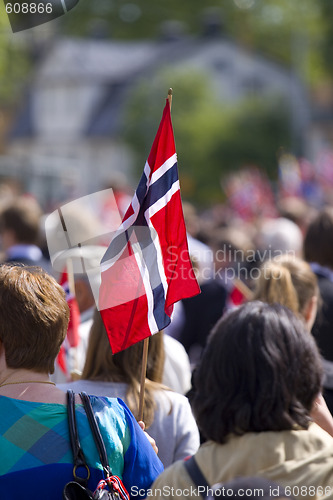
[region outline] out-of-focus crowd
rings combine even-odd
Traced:
[[[230,177],[226,202],[200,211],[192,204],[183,202],[190,256],[202,293],[176,304],[170,326],[150,339],[144,400],[146,428],[159,447],[158,455],[164,467],[173,466],[161,475],[151,473],[143,487],[147,489],[155,478],[155,498],[166,497],[164,487],[176,486],[180,492],[192,485],[186,474],[183,459],[194,454],[208,484],[224,482],[239,476],[263,476],[285,487],[289,484],[322,487],[329,485],[333,475],[326,466],[329,457],[333,458],[333,254],[333,207],[327,198],[315,203],[301,193],[280,190],[277,201],[258,172],[251,173],[240,186]],[[97,306],[92,277],[69,268],[66,257],[63,262],[69,285],[68,297],[75,298],[78,310],[71,309],[72,322],[55,361],[55,372],[50,374],[50,381],[57,384],[57,402],[68,388],[102,397],[118,397],[124,400],[134,416],[138,417],[142,351],[142,344],[137,344],[113,356]],[[63,280],[58,260],[56,268],[52,266],[44,225],[47,216],[32,195],[15,191],[9,183],[0,186],[0,239],[1,263],[40,266],[59,282]],[[107,236],[102,224],[121,219],[130,200],[129,189],[113,187],[112,195],[100,207],[67,208],[72,228],[59,227],[70,240],[76,232],[89,238],[90,230],[97,236],[85,257],[86,264],[98,261],[107,245]],[[8,364],[0,389],[17,388],[21,381],[5,382],[12,378]],[[79,259],[84,243],[78,253],[71,243],[70,260]],[[3,468],[0,477],[19,469],[14,460],[12,469]],[[309,421],[317,424],[312,434],[300,434],[308,431]],[[23,396],[12,390],[7,396],[20,400]],[[44,396],[31,394],[31,401],[44,401]],[[1,286],[10,288],[6,270]],[[316,454],[322,473],[314,466]],[[133,476],[126,484],[136,487]],[[264,450],[261,457],[254,451],[258,448]],[[285,456],[274,457],[282,449]],[[36,366],[33,373],[44,372]],[[142,460],[151,460],[148,452]]]

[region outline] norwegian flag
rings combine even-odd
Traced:
[[[169,324],[174,302],[200,293],[200,289],[195,277],[189,255],[186,232],[182,208],[178,175],[176,150],[174,141],[169,102],[167,100],[163,113],[162,119],[140,181],[132,201],[101,262],[101,284],[99,294],[99,309],[108,334],[112,352],[116,353],[160,331]]]
[[[57,362],[63,373],[68,374],[67,364],[66,360],[69,347],[78,347],[79,339],[80,312],[75,296],[71,293],[68,280],[68,276],[65,270],[60,277],[59,283],[63,288],[65,292],[66,296],[66,300],[70,310],[70,315],[66,338],[61,347],[57,358]]]

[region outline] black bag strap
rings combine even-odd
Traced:
[[[71,446],[73,451],[74,461],[74,465],[73,474],[76,480],[66,484],[63,494],[64,500],[83,498],[89,500],[107,498],[115,498],[118,500],[130,500],[130,496],[120,478],[112,475],[111,469],[108,463],[108,458],[104,443],[89,397],[85,392],[81,392],[80,395],[93,436],[100,458],[101,463],[106,477],[99,482],[95,492],[91,493],[86,487],[88,481],[90,476],[90,471],[85,459],[79,440],[76,423],[75,410],[75,395],[72,390],[67,390],[68,408],[68,416]],[[76,473],[76,469],[81,466],[85,467],[87,471],[87,478],[79,478]]]
[[[75,395],[73,391],[69,389],[67,392],[67,407],[69,430],[70,441],[73,454],[74,467],[73,470],[73,475],[76,481],[81,485],[86,486],[90,476],[90,471],[85,459],[83,451],[81,447],[78,434],[76,421],[75,406]],[[86,472],[86,476],[82,477],[78,476],[77,473],[79,468],[85,468]]]
[[[191,456],[189,459],[184,461],[184,464],[186,469],[192,480],[196,486],[202,488],[207,492],[209,488],[209,486],[196,461],[194,456]]]
[[[80,395],[89,423],[94,439],[97,449],[99,453],[101,463],[105,472],[108,476],[112,476],[112,472],[108,462],[108,458],[104,442],[93,410],[89,396],[84,392],[80,392]]]

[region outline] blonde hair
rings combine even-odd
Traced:
[[[100,315],[99,311],[95,310],[93,324],[90,333],[85,365],[83,371],[81,378],[86,380],[119,382],[128,384],[126,397],[128,406],[136,418],[138,417],[140,384],[143,346],[142,342],[135,344],[123,351],[117,353],[113,355],[111,349],[106,331]],[[145,388],[144,401],[144,420],[147,429],[153,421],[156,406],[155,399],[153,394],[154,390],[165,387],[161,385],[164,366],[164,350],[163,333],[160,332],[149,338],[149,345]]]
[[[316,276],[312,271],[308,263],[299,258],[288,256],[280,256],[263,264],[261,271],[260,276],[256,282],[255,287],[253,300],[260,300],[270,304],[275,303],[279,303],[287,307],[295,313],[304,317],[306,306],[313,297],[319,297],[319,291]]]

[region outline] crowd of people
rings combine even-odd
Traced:
[[[65,484],[73,480],[73,458],[68,421],[67,389],[75,391],[77,427],[89,470],[88,487],[92,492],[105,475],[79,394],[88,393],[105,445],[112,473],[120,478],[131,497],[182,498],[189,496],[239,496],[240,487],[254,494],[252,485],[260,485],[261,497],[333,498],[333,253],[333,207],[327,205],[299,212],[299,200],[280,203],[274,216],[242,219],[228,207],[216,207],[199,215],[191,204],[184,203],[184,213],[188,234],[189,252],[202,294],[176,303],[170,327],[150,338],[144,392],[143,423],[139,412],[143,346],[141,342],[113,356],[100,314],[96,307],[93,273],[74,272],[73,290],[80,315],[77,341],[68,343],[70,310],[58,269],[52,267],[42,223],[44,215],[33,196],[15,195],[0,207],[1,264],[0,269],[0,499],[21,499],[61,500]],[[75,215],[73,226],[95,221],[81,213]],[[100,255],[100,245],[90,246]]]

